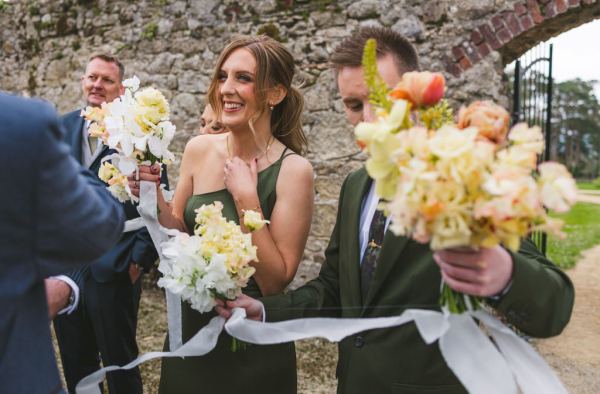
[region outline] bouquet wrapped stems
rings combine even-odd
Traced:
[[[475,311],[480,309],[482,300],[481,297],[465,294],[457,291],[453,289],[442,279],[439,301],[440,306],[445,309],[454,314],[460,314],[469,311]],[[478,252],[479,249],[468,246],[464,246],[460,247],[455,247],[450,249],[456,252],[473,254]]]
[[[236,338],[232,336],[231,349],[232,352],[236,352],[239,350],[246,350],[246,349],[250,344],[247,343]],[[228,301],[233,301],[236,299],[234,298],[232,299],[225,296],[211,289],[214,299],[222,300],[225,304]]]
[[[461,293],[454,290],[444,282],[442,280],[441,292],[439,300],[439,303],[442,307],[447,309],[450,313],[459,314],[469,311],[473,311],[478,310],[481,306],[481,299],[478,297]]]

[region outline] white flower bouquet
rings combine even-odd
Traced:
[[[513,251],[518,250],[521,239],[531,232],[540,230],[560,236],[561,221],[550,217],[546,209],[564,212],[574,204],[576,199],[576,184],[563,164],[548,162],[537,165],[537,156],[544,150],[544,139],[539,127],[529,127],[523,122],[509,129],[509,115],[504,109],[491,102],[476,102],[460,110],[456,124],[451,110],[443,99],[445,84],[442,74],[423,72],[405,73],[397,86],[390,93],[377,74],[374,40],[366,45],[363,62],[371,99],[377,108],[376,121],[357,125],[355,132],[358,143],[368,154],[366,169],[375,182],[377,193],[383,200],[380,207],[391,216],[390,228],[395,234],[408,236],[421,243],[429,243],[433,250],[462,247],[493,247],[500,244]],[[459,313],[470,307],[478,308],[478,299],[457,294],[444,284],[440,303],[452,312]]]
[[[215,305],[215,299],[232,300],[239,296],[256,269],[249,262],[257,260],[256,247],[252,244],[251,233],[243,233],[239,225],[224,218],[221,213],[223,205],[218,201],[212,204],[200,206],[196,211],[194,235],[179,232],[173,237],[161,245],[164,258],[160,263],[159,270],[164,276],[158,281],[158,285],[172,292],[191,304],[192,308],[202,313],[210,311]]]
[[[99,178],[109,184],[109,191],[122,202],[130,200],[137,202],[138,198],[133,196],[127,182],[127,176],[135,172],[139,164],[168,163],[174,159],[174,154],[167,149],[175,133],[175,127],[169,120],[169,105],[162,93],[153,87],[149,87],[139,90],[140,80],[135,76],[124,81],[125,93],[110,103],[105,103],[100,107],[88,107],[82,111],[82,116],[91,122],[89,130],[90,136],[100,138],[105,145],[118,152],[106,157],[99,171]]]

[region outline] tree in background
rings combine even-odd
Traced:
[[[594,92],[594,85],[598,82],[575,79],[554,84],[551,122],[553,134],[557,136],[557,144],[555,149],[551,149],[551,156],[566,165],[575,176],[592,179],[599,177],[600,163],[600,104]]]
[[[578,78],[553,84],[550,135],[546,136],[550,141],[549,159],[564,163],[574,175],[579,178],[594,179],[600,177],[600,103],[594,92],[594,88],[598,81],[585,81]],[[531,125],[544,126],[546,122],[547,88],[547,77],[545,73],[535,70],[531,70],[520,80],[521,88],[519,121],[525,121]],[[510,106],[513,111],[514,68],[509,68],[506,73],[509,89]]]

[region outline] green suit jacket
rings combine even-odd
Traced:
[[[363,167],[347,177],[341,189],[336,222],[319,276],[301,287],[284,295],[263,298],[267,321],[278,321],[301,317],[330,316],[349,318],[390,316],[399,315],[406,309],[415,308],[439,310],[438,301],[441,277],[429,246],[386,232],[376,269],[366,299],[361,299],[359,251],[359,226],[361,203],[370,186],[371,181]],[[338,380],[338,393],[464,393],[464,389],[441,356],[437,342],[427,346],[421,338],[413,322],[396,328],[370,330],[346,338],[339,343],[339,359],[336,373]],[[566,275],[543,256],[530,241],[525,240],[518,254],[512,254],[514,262],[513,282],[508,292],[496,302],[489,302],[498,312],[526,334],[537,337],[546,337],[559,334],[569,321],[574,299],[573,285]]]

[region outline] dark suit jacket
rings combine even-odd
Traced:
[[[60,381],[51,344],[44,278],[72,270],[101,255],[116,242],[123,227],[124,215],[118,203],[88,171],[83,169],[70,157],[68,146],[61,142],[63,135],[56,115],[49,105],[40,101],[28,100],[0,93],[0,182],[2,189],[0,196],[0,391],[8,393],[48,393],[60,387]]]
[[[378,263],[366,300],[361,299],[359,256],[359,224],[361,203],[370,186],[370,180],[364,168],[349,175],[342,186],[336,223],[326,253],[326,259],[317,278],[300,288],[285,295],[264,298],[266,317],[270,322],[294,318],[329,315],[351,318],[356,317],[374,317],[399,315],[407,308],[439,309],[438,304],[441,277],[428,246],[386,232]],[[372,330],[346,338],[339,343],[339,358],[337,372],[339,393],[463,393],[464,389],[446,365],[439,351],[438,344],[426,345],[421,338],[413,322],[396,328]],[[530,241],[524,241],[520,252],[512,255],[514,262],[513,282],[509,292],[492,305],[513,324],[530,336],[545,337],[559,334],[570,318],[574,297],[573,286],[567,276],[540,254]]]
[[[129,264],[133,261],[143,267],[146,272],[152,267],[158,256],[147,229],[143,228],[136,231],[124,233],[116,246],[90,265],[91,274],[98,282],[106,282],[120,275],[127,275]],[[82,160],[82,131],[85,121],[80,115],[80,109],[62,116],[61,122],[66,132],[65,141],[71,148],[71,153],[80,164]],[[105,147],[102,152],[90,166],[90,170],[97,176],[102,158],[116,152]],[[122,204],[127,220],[140,217],[136,207],[131,201]],[[162,178],[162,183],[168,186],[166,170],[163,167]],[[70,275],[81,285],[79,278],[81,272]]]

